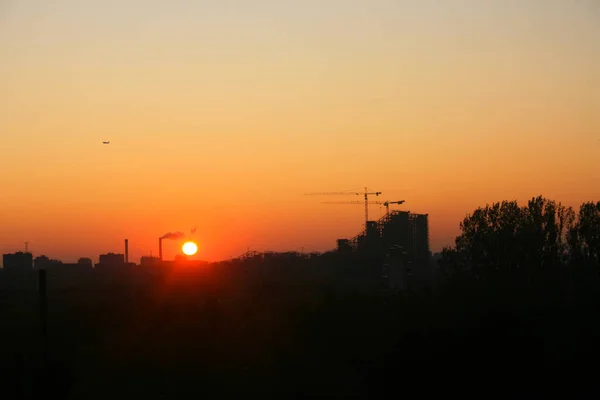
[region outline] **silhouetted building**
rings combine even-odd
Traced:
[[[400,246],[406,254],[405,262],[410,263],[427,264],[431,256],[429,245],[428,214],[413,214],[407,211],[393,211],[377,221],[368,221],[365,230],[350,240],[338,239],[338,252],[349,249],[354,252],[384,257],[388,250],[395,246]]]
[[[382,229],[382,236],[383,246],[385,249],[389,249],[393,246],[401,246],[407,254],[409,259],[411,258],[413,245],[414,245],[412,225],[411,222],[411,214],[406,211],[398,211],[390,213],[390,214],[384,223]]]
[[[60,261],[55,259],[51,259],[45,255],[41,255],[37,257],[33,260],[34,265],[34,269],[45,269],[53,265],[60,264],[62,263]]]
[[[108,254],[103,254],[99,256],[99,262],[95,266],[96,269],[101,270],[116,270],[122,268],[126,265],[125,258],[124,254],[106,253]]]
[[[176,267],[184,267],[182,266],[188,267],[192,265],[193,263],[189,258],[187,255],[181,254],[177,254],[174,258],[173,263],[172,265]],[[163,262],[162,266],[163,264],[164,266],[164,260]]]
[[[78,259],[78,264],[87,266],[92,267],[93,267],[93,264],[92,259],[85,257],[83,257]]]
[[[352,248],[351,249],[350,241],[347,239],[338,239],[337,242],[337,251],[343,253],[347,253],[351,252]]]
[[[76,288],[80,285],[90,281],[93,276],[93,265],[90,259],[88,264],[83,258],[82,262],[72,263],[64,263],[58,260],[47,259],[44,255],[36,258],[36,269],[45,269],[48,285],[48,290],[61,290],[71,288]]]
[[[44,269],[49,272],[56,273],[77,273],[83,271],[90,270],[93,266],[92,260],[88,258],[80,258],[77,263],[63,263],[62,261],[55,259],[51,259],[45,255],[41,255],[34,259],[34,269]]]
[[[3,269],[7,271],[25,271],[33,269],[33,257],[31,253],[27,252],[18,252],[10,254],[3,254]]]
[[[359,237],[359,246],[361,250],[366,251],[373,254],[380,252],[380,227],[377,221],[368,221],[366,225],[365,233]]]
[[[143,266],[156,266],[160,264],[160,258],[151,256],[142,256],[140,260],[140,265]]]
[[[99,256],[99,263],[105,265],[121,265],[125,263],[125,259],[124,254],[119,254],[110,253],[106,254],[103,254]]]

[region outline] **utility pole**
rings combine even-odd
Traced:
[[[47,318],[47,303],[46,280],[46,271],[43,269],[41,269],[38,274],[39,279],[38,282],[38,288],[40,312],[40,317],[42,340],[42,353],[44,365],[44,369],[46,367],[48,346]]]

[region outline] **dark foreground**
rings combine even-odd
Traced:
[[[482,291],[455,288],[421,289],[401,294],[373,289],[358,291],[320,282],[295,284],[239,279],[207,273],[194,273],[187,271],[130,283],[127,279],[100,280],[68,288],[49,290],[48,314],[49,348],[47,367],[43,367],[37,293],[29,286],[19,291],[4,284],[1,294],[0,374],[2,399],[42,397],[97,399],[143,398],[147,399],[248,397],[277,398],[313,398],[317,397],[364,398],[467,394],[487,397],[502,393],[516,398],[563,393],[570,398],[593,398],[599,394],[597,378],[599,328],[598,315],[600,302],[594,281],[567,300],[535,295],[520,297],[509,291]]]

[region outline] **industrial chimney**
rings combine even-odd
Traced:
[[[159,259],[161,262],[163,258],[162,257],[162,238],[159,238]]]
[[[125,262],[127,265],[128,261],[128,239],[125,239]]]

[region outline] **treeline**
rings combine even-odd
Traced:
[[[437,313],[451,314],[445,329],[436,329],[434,344],[445,343],[441,348],[453,348],[447,356],[459,358],[473,367],[468,370],[479,378],[491,371],[501,374],[511,371],[513,386],[519,376],[531,390],[551,392],[559,385],[566,385],[571,395],[598,393],[600,387],[589,380],[587,365],[600,356],[598,341],[600,326],[596,317],[600,304],[600,202],[584,202],[578,210],[540,196],[520,205],[517,201],[504,201],[478,208],[463,219],[454,245],[443,250],[439,264],[443,279],[433,305]],[[545,375],[545,381],[533,383],[534,371]],[[579,378],[576,385],[572,377],[576,374]],[[502,379],[492,378],[496,385]],[[446,340],[453,336],[452,345]],[[421,349],[429,347],[424,342]]]
[[[597,280],[600,269],[600,203],[587,202],[582,204],[577,212],[572,208],[540,196],[529,201],[527,205],[521,206],[515,201],[503,201],[479,208],[465,218],[460,224],[461,234],[455,239],[455,246],[444,248],[440,262],[442,271],[448,281],[473,284],[508,285],[512,287],[531,286],[540,283],[563,282],[563,289],[572,288],[573,280],[578,277]]]

